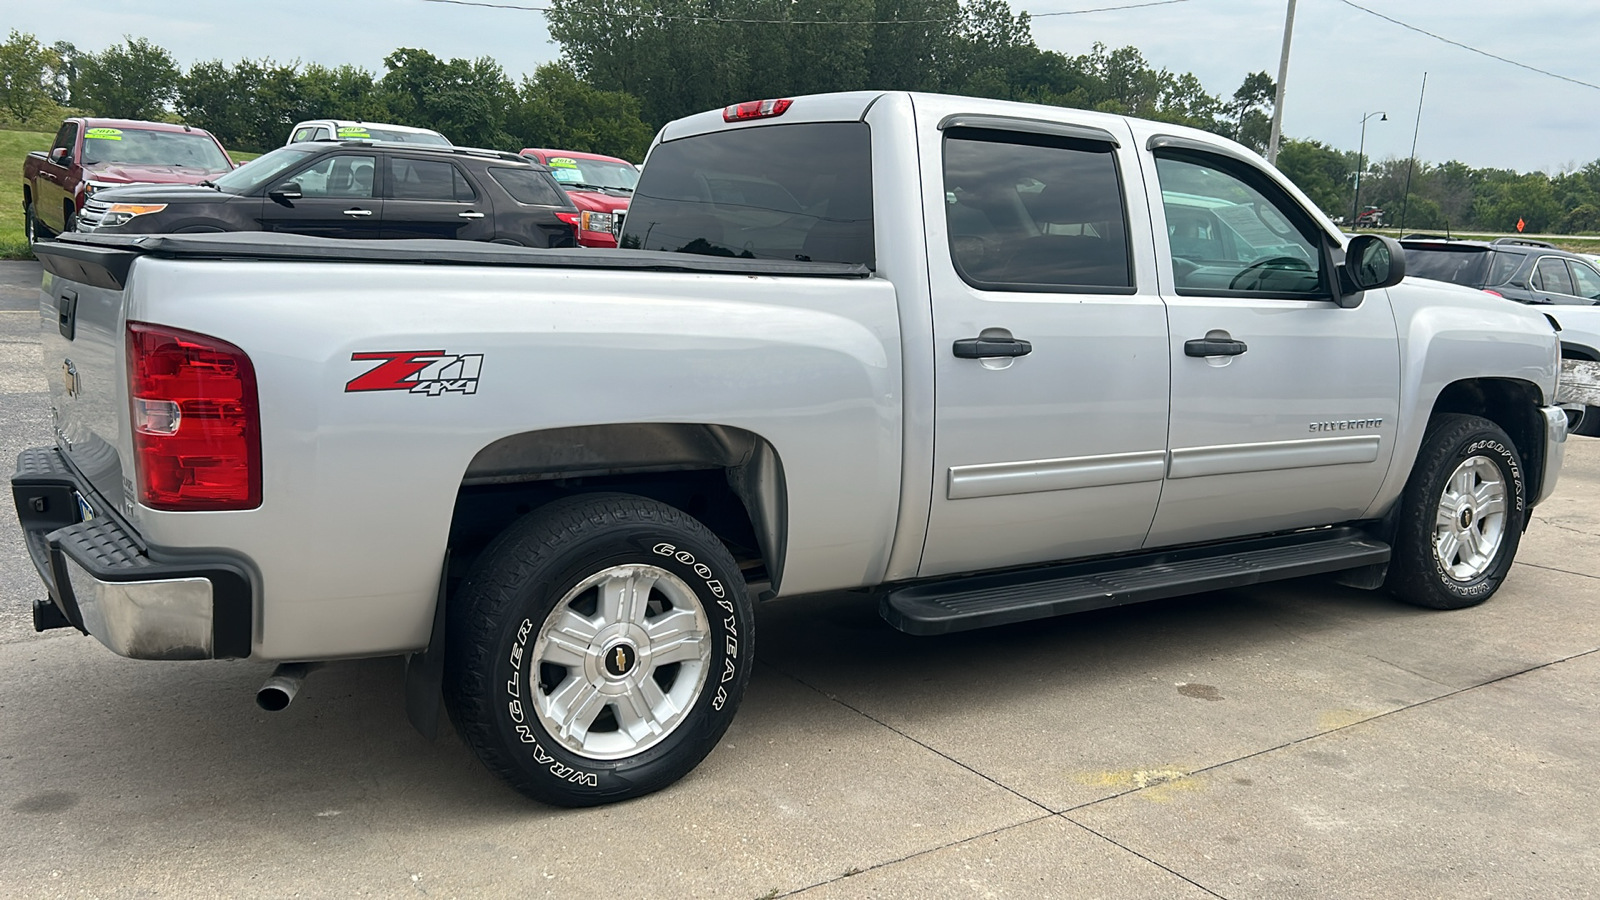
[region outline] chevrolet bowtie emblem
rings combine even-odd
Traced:
[[[625,649],[619,646],[615,652],[615,664],[616,668],[619,672],[627,670],[627,655]]]

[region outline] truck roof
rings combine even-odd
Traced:
[[[151,121],[96,117],[71,117],[64,121],[80,122],[89,128],[102,127],[168,132],[210,134],[203,129],[195,126]]]

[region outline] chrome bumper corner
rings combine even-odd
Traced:
[[[13,493],[30,556],[54,604],[69,624],[93,636],[118,655],[136,659],[181,660],[248,657],[252,648],[254,583],[244,562],[221,554],[192,555],[149,546],[118,518],[54,447],[24,450],[12,480]],[[86,520],[79,511],[85,504],[93,515]]]
[[[1532,500],[1530,506],[1537,506],[1552,495],[1557,484],[1564,456],[1564,452],[1567,435],[1567,418],[1565,410],[1557,406],[1540,407],[1545,425],[1545,442],[1542,469],[1538,496]]]

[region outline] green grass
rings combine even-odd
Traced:
[[[0,181],[0,259],[32,259],[24,238],[23,220],[22,171],[24,157],[31,151],[48,149],[53,139],[51,133],[0,130],[0,169],[7,173]]]

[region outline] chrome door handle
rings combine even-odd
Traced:
[[[484,213],[473,211],[466,211],[457,214],[459,217],[467,219],[479,219],[485,217]]]
[[[357,208],[344,210],[344,215],[359,217],[371,216],[373,211]]]

